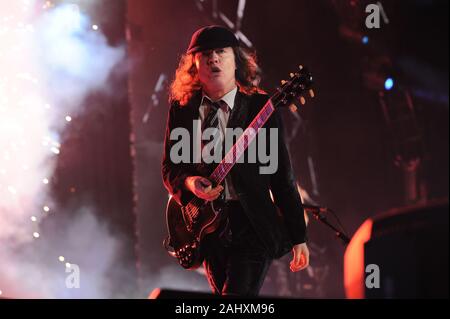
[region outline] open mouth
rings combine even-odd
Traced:
[[[216,67],[211,67],[211,72],[213,73],[217,73],[221,72],[220,68]]]

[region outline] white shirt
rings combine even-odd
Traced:
[[[206,103],[205,99],[215,102],[221,101],[225,102],[228,107],[222,106],[218,111],[219,128],[222,132],[222,136],[225,136],[226,129],[228,121],[231,111],[234,107],[236,94],[238,89],[236,86],[235,88],[226,94],[220,99],[216,101],[214,101],[210,98],[204,93],[203,94],[199,109],[200,118],[201,124],[206,117],[208,109],[208,103]],[[239,198],[236,194],[231,181],[231,178],[228,174],[225,180],[225,185],[224,189],[225,193],[225,200],[236,200]],[[201,125],[200,128],[201,131]]]

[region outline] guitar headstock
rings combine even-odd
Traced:
[[[303,67],[304,66],[299,66],[299,71],[290,74],[290,79],[286,81],[284,79],[281,83],[281,87],[277,88],[277,91],[271,99],[273,104],[275,108],[280,107],[290,106],[291,110],[296,111],[295,101],[297,100],[303,105],[307,103],[305,98],[306,92],[312,99],[315,95],[313,89],[312,91],[313,80],[312,76],[308,69]]]

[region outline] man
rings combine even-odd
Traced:
[[[203,244],[204,264],[210,285],[214,293],[225,295],[258,295],[272,259],[281,257],[292,249],[293,255],[290,267],[293,272],[304,269],[309,265],[309,253],[306,243],[306,229],[301,199],[297,189],[288,152],[284,140],[279,114],[275,112],[263,127],[278,129],[277,170],[272,174],[260,174],[261,163],[244,162],[235,165],[222,185],[213,185],[199,165],[193,162],[195,158],[201,157],[201,150],[194,154],[190,163],[175,163],[170,157],[172,147],[177,141],[170,140],[170,133],[177,128],[186,128],[192,136],[200,136],[199,127],[192,124],[198,119],[202,123],[201,130],[211,127],[211,117],[216,120],[217,129],[224,135],[226,129],[240,128],[245,129],[269,99],[257,86],[259,79],[259,70],[255,57],[247,53],[230,30],[219,26],[209,26],[200,29],[194,33],[187,51],[182,57],[170,90],[171,106],[168,117],[162,172],[164,184],[180,205],[186,205],[194,196],[212,202],[222,195],[225,200],[225,211],[229,222],[226,231],[209,235]],[[217,164],[207,164],[210,173]]]

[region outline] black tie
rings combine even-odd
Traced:
[[[220,102],[210,102],[209,105],[209,110],[207,115],[202,126],[202,131],[203,131],[208,128],[215,128],[219,129],[218,109],[220,108]]]
[[[215,144],[211,154],[211,148],[209,153],[212,155],[221,150],[221,148],[223,141],[219,139],[221,135],[219,124],[218,111],[220,109],[222,101],[214,102],[208,100],[208,113],[204,120],[202,124],[202,132],[210,128],[215,129],[213,137],[218,143]],[[205,145],[211,142],[211,141],[204,141],[205,144],[202,146],[202,150]]]

